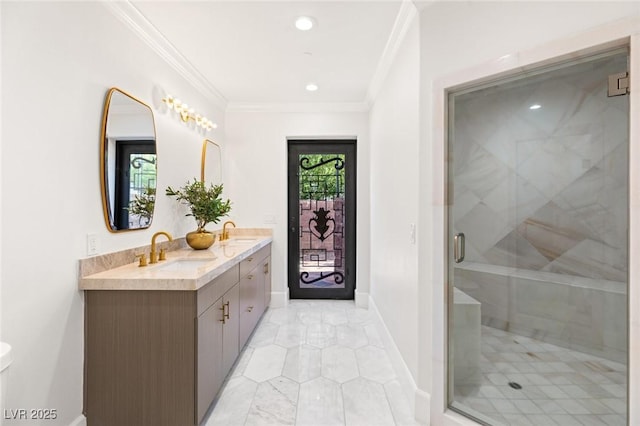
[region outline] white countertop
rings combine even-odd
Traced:
[[[138,267],[138,261],[80,278],[79,285],[80,290],[173,290],[194,291],[202,287],[232,267],[272,242],[272,236],[257,236],[247,237],[243,236],[220,242],[216,242],[211,248],[204,250],[181,249],[167,253],[167,260],[143,267]],[[197,260],[204,259],[201,266],[190,268],[173,268],[169,265],[178,263],[182,260]]]

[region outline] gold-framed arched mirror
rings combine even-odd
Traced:
[[[151,108],[143,102],[118,88],[111,88],[107,93],[104,106],[100,145],[100,174],[104,216],[107,227],[112,232],[116,232],[143,229],[150,227],[154,212],[157,170],[156,137],[154,118]]]
[[[208,139],[204,139],[202,147],[201,164],[201,181],[208,186],[212,184],[217,185],[222,184],[222,162],[221,149],[220,145],[213,141]]]

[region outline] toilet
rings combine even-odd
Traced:
[[[8,377],[8,368],[12,362],[11,351],[11,347],[8,343],[0,342],[0,413],[4,412],[6,397]]]

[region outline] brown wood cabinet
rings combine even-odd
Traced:
[[[239,287],[240,295],[240,328],[239,341],[240,347],[244,346],[262,315],[266,307],[266,303],[265,293],[268,286],[269,290],[269,299],[271,294],[270,265],[270,249],[265,251],[265,247],[250,257],[240,263],[240,275],[241,275]]]
[[[269,272],[270,244],[196,291],[142,290],[85,290],[85,370],[84,411],[88,426],[183,426],[200,424],[247,340],[265,310],[271,285]]]
[[[237,282],[202,313],[197,317],[197,368],[196,372],[197,390],[197,425],[201,422],[237,357],[239,352],[239,285]],[[229,274],[226,278],[230,280],[229,284],[237,279],[237,269],[233,274]]]
[[[262,262],[263,266],[264,282],[264,296],[265,300],[264,304],[265,308],[270,306],[272,289],[271,282],[271,256],[269,255]]]

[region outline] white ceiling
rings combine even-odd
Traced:
[[[132,8],[147,27],[156,30],[156,37],[170,43],[182,58],[190,63],[190,69],[227,103],[242,104],[331,102],[366,103],[370,87],[384,70],[384,60],[398,35],[398,22],[402,23],[402,0],[355,1],[327,0],[311,2],[307,1],[240,1],[209,0],[205,1],[132,1]],[[318,22],[314,29],[304,32],[295,29],[294,20],[301,15],[312,16]],[[305,84],[315,82],[320,88],[315,92],[306,92]]]

